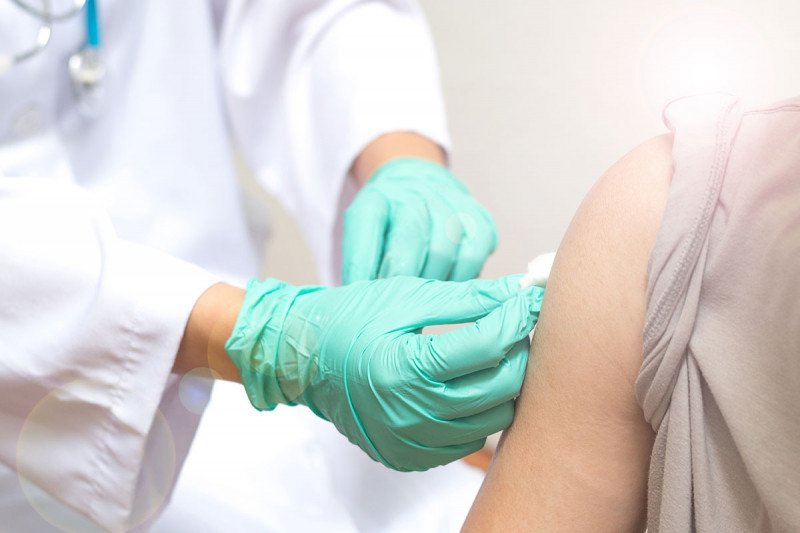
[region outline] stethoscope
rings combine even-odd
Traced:
[[[51,0],[41,0],[41,8],[32,7],[26,0],[10,0],[20,9],[40,20],[41,24],[34,45],[20,53],[0,55],[0,77],[15,66],[40,54],[49,44],[54,23],[70,19],[84,10],[86,25],[86,43],[80,50],[71,55],[68,61],[68,72],[80,100],[84,100],[97,95],[102,84],[106,71],[100,52],[101,39],[100,24],[95,0],[75,0],[70,8],[58,13],[54,12]]]

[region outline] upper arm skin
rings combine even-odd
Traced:
[[[531,350],[531,357],[513,425],[504,436],[492,466],[464,526],[465,531],[624,531],[644,529],[647,474],[653,435],[634,397],[634,383],[641,364],[647,264],[666,202],[672,170],[670,137],[663,136],[644,143],[615,164],[592,189],[574,218],[556,257]]]

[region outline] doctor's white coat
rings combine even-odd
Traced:
[[[337,280],[336,223],[349,194],[347,174],[353,159],[373,138],[387,131],[412,130],[448,145],[433,45],[419,8],[411,0],[239,0],[204,2],[184,0],[99,1],[108,71],[101,97],[89,110],[75,99],[65,61],[85,40],[82,16],[55,25],[50,46],[38,57],[13,68],[0,81],[0,531],[84,530],[93,527],[116,531],[151,527],[160,531],[436,530],[456,528],[481,477],[458,464],[423,474],[395,474],[375,464],[303,408],[285,408],[269,414],[252,412],[240,387],[218,387],[190,455],[190,448],[210,392],[209,382],[197,375],[181,380],[169,374],[188,314],[199,295],[216,281],[240,282],[259,272],[261,233],[247,224],[235,172],[230,138],[264,187],[279,198],[300,223],[325,283]],[[15,51],[31,43],[39,24],[5,0],[0,3],[0,51]]]

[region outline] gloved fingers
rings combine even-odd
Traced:
[[[386,236],[382,260],[378,276],[384,278],[403,275],[417,277],[421,274],[426,258],[431,230],[431,222],[429,213],[424,200],[412,195],[403,200],[392,204],[388,232]]]
[[[440,334],[420,336],[419,367],[432,378],[439,381],[447,381],[485,369],[495,367],[518,341],[525,339],[533,327],[538,317],[543,290],[539,288],[533,287],[522,291],[485,316],[479,319],[473,324]]]
[[[419,442],[424,445],[432,447],[438,447],[462,444],[468,444],[485,438],[509,427],[513,420],[515,404],[512,399],[492,408],[468,417],[451,420],[446,422],[447,432],[441,431],[427,431],[419,436]]]
[[[408,293],[406,323],[401,325],[408,329],[421,329],[426,326],[472,322],[486,315],[520,292],[521,275],[513,275],[491,280],[474,280],[459,283],[433,280],[426,280],[412,292]]]
[[[418,409],[429,413],[431,418],[442,420],[452,420],[469,417],[494,408],[518,396],[524,379],[530,344],[526,337],[513,345],[506,355],[496,366],[475,372],[440,384],[419,400]]]
[[[495,224],[490,215],[483,208],[476,204],[473,209],[460,212],[459,216],[463,230],[462,236],[459,245],[459,250],[455,265],[450,275],[450,280],[459,281],[473,279],[479,275],[489,255],[497,248],[497,233]]]
[[[374,279],[377,275],[384,247],[384,239],[389,221],[389,203],[382,194],[367,187],[360,191],[344,214],[342,252],[342,281],[344,285],[357,281]]]
[[[429,206],[431,213],[431,227],[430,242],[426,262],[421,277],[429,279],[447,280],[450,276],[458,255],[461,236],[460,221],[455,216],[455,223],[458,224],[458,228],[453,227],[452,208],[440,199],[434,198]]]
[[[431,407],[432,416],[446,420],[451,420],[472,416],[491,409],[517,397],[519,394],[524,380],[530,346],[527,336],[515,344],[497,366],[472,373],[446,382],[442,393]]]

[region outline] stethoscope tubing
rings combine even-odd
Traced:
[[[40,20],[41,24],[34,46],[28,49],[10,56],[11,62],[17,65],[43,52],[49,44],[52,34],[53,23],[66,20],[77,15],[80,11],[85,9],[86,31],[86,46],[90,48],[99,48],[101,41],[100,21],[97,12],[96,0],[79,0],[68,10],[62,13],[53,13],[51,0],[42,0],[42,9],[37,9],[22,0],[11,0],[13,4],[30,15]]]
[[[86,12],[86,24],[87,40],[86,45],[93,48],[98,48],[101,43],[101,30],[100,23],[97,12],[96,0],[84,0]]]
[[[11,0],[15,5],[32,16],[38,18],[44,23],[49,23],[61,21],[71,18],[81,11],[87,4],[88,0],[79,0],[74,4],[72,8],[62,13],[54,14],[51,5],[51,0],[42,0],[43,9],[37,9],[31,6],[26,2],[22,0]]]

